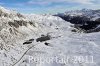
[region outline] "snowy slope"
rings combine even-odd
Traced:
[[[25,52],[28,47],[27,46],[23,46],[22,43],[25,39],[35,33],[32,32],[35,31],[33,32],[37,31],[33,29],[37,28],[33,26],[35,24],[31,25],[30,25],[29,21],[19,13],[12,11],[10,11],[2,7],[0,7],[1,16],[0,17],[0,58],[1,56],[0,61],[0,66],[10,66],[16,62],[19,58],[17,57],[21,57],[24,52]]]
[[[66,21],[70,22],[71,23],[75,24],[75,26],[76,28],[80,28],[81,30],[85,30],[83,32],[89,33],[88,32],[91,33],[91,32],[97,32],[100,31],[99,29],[100,29],[100,28],[98,28],[100,24],[100,10],[82,9],[82,10],[67,11],[65,13],[59,13],[54,16],[58,16],[60,17]],[[98,29],[97,28],[98,28]]]
[[[100,64],[100,59],[99,61],[100,55],[100,47],[99,49],[100,37],[99,39],[100,34],[99,32],[97,33],[89,33],[89,34],[73,32],[71,30],[75,28],[71,27],[73,24],[70,23],[63,20],[59,17],[54,16],[50,15],[38,15],[34,14],[26,15],[18,13],[17,12],[8,10],[2,7],[0,7],[1,16],[0,17],[0,66],[99,66]],[[75,56],[89,56],[90,61],[87,64],[86,62],[88,61],[80,62],[76,60],[77,63],[73,63],[73,57]],[[43,63],[47,58],[52,59],[50,58],[54,58],[52,62],[49,63],[45,62]],[[67,63],[63,62],[56,62],[56,59],[60,61],[62,60],[60,59],[65,59]],[[41,60],[35,60],[37,61],[32,60],[35,58],[42,58],[42,62]],[[65,58],[65,57],[69,57],[68,59],[68,63],[67,61]],[[28,61],[32,58],[31,62]],[[94,63],[91,60],[93,59]],[[93,58],[92,57],[93,55]]]

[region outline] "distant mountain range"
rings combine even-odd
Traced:
[[[100,10],[96,10],[86,9],[82,9],[82,10],[68,11],[67,11],[64,13],[59,13],[54,15],[54,16],[58,16],[65,20],[66,21],[67,21],[71,23],[76,25],[74,26],[78,25],[76,26],[82,29],[86,30],[88,30],[86,31],[91,32],[92,28],[94,32],[94,29],[100,25]],[[98,29],[98,31],[99,31],[99,30]]]

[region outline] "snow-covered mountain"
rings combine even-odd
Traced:
[[[0,7],[0,66],[99,66],[100,64],[100,50],[99,46],[100,40],[100,34],[99,32],[95,33],[87,33],[89,34],[84,33],[72,32],[73,29],[75,29],[72,24],[66,21],[65,21],[59,17],[50,15],[43,15],[29,14],[31,15],[21,14],[19,13],[14,11],[8,10],[2,7]],[[80,61],[80,56],[82,60],[82,57],[85,58],[83,61]],[[52,62],[47,62],[50,61]],[[62,61],[63,60],[65,61]]]
[[[82,28],[80,29],[88,30],[85,32],[98,32],[99,30],[98,31],[94,31],[95,28],[99,26],[100,22],[100,10],[96,10],[86,9],[81,9],[83,10],[68,11],[64,13],[59,13],[54,16],[59,16],[60,17],[66,21],[67,21],[76,25],[79,25],[76,27]]]
[[[96,10],[86,9],[81,9],[83,10],[79,10],[67,11],[64,13],[59,13],[56,15],[62,16],[66,16],[64,15],[69,16],[67,15],[72,16],[74,17],[75,16],[82,16],[80,17],[84,16],[88,18],[90,18],[90,20],[94,20],[94,21],[100,17],[100,10]]]

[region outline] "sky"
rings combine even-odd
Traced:
[[[15,10],[22,13],[29,14],[33,14],[33,13],[37,14],[41,14],[50,13],[50,14],[59,13],[60,11],[60,13],[64,12],[68,10],[68,11],[71,10],[84,9],[82,8],[93,9],[100,9],[100,0],[0,0],[0,5],[6,8],[13,10]]]

